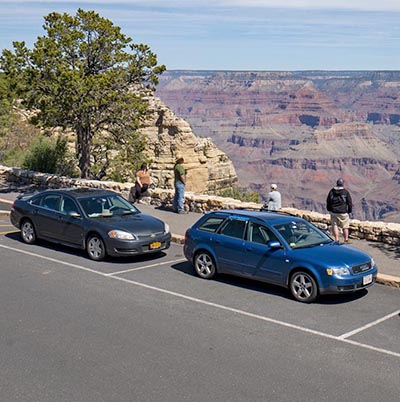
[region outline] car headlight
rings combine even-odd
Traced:
[[[327,268],[326,271],[329,276],[335,275],[339,275],[341,276],[346,275],[350,275],[350,271],[348,268],[344,267],[342,268]]]
[[[169,233],[170,232],[170,228],[169,224],[165,223],[164,224],[164,231],[165,233]]]
[[[110,238],[124,240],[135,240],[135,236],[131,233],[119,230],[112,230],[108,232],[108,235]]]
[[[374,267],[375,266],[375,262],[373,258],[371,256],[371,267]]]

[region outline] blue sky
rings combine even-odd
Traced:
[[[167,65],[167,69],[231,70],[400,70],[400,0],[192,0],[118,0],[114,1],[98,0],[75,1],[19,0],[6,1],[0,0],[0,49],[11,48],[14,40],[25,41],[31,48],[39,35],[43,35],[43,17],[53,11],[66,12],[73,15],[79,7],[88,10],[93,10],[122,28],[123,33],[131,37],[134,43],[146,43],[157,54],[159,63]]]

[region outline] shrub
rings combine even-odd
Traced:
[[[245,190],[244,188],[238,186],[234,186],[234,187],[218,192],[217,196],[218,195],[223,197],[227,197],[235,199],[246,202],[252,202],[259,203],[260,201],[260,197],[259,193],[252,191]]]
[[[68,145],[66,139],[60,137],[55,140],[42,136],[40,136],[34,141],[29,149],[27,154],[24,159],[22,166],[25,169],[37,171],[45,173],[50,173],[66,175],[70,175],[72,170],[71,164],[67,159]]]

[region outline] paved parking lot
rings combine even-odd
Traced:
[[[368,290],[349,295],[322,297],[316,305],[305,305],[294,301],[288,291],[271,285],[225,275],[213,281],[206,281],[196,277],[191,266],[183,256],[182,247],[175,244],[166,255],[114,259],[104,262],[94,262],[86,258],[83,252],[45,242],[32,246],[26,245],[18,241],[16,233],[13,229],[8,239],[13,241],[0,242],[0,248],[16,253],[18,257],[41,259],[63,266],[86,271],[103,277],[120,281],[195,303],[212,307],[265,322],[272,323],[337,341],[351,343],[361,348],[365,348],[400,357],[400,335],[395,333],[391,334],[390,328],[400,330],[400,290],[377,285]],[[380,334],[379,340],[374,337],[375,326]],[[385,336],[385,328],[390,332]],[[364,338],[365,343],[357,341]],[[368,333],[372,334],[369,340]]]
[[[145,373],[138,374],[142,382],[131,378],[133,372],[117,371],[124,380],[134,382],[142,394],[128,397],[129,389],[121,385],[120,392],[128,394],[124,397],[111,397],[106,388],[102,397],[89,396],[75,400],[134,401],[204,401],[212,395],[214,401],[245,401],[256,400],[281,401],[306,399],[310,401],[332,400],[339,401],[394,401],[398,395],[400,375],[400,289],[379,285],[352,295],[326,297],[311,306],[295,302],[286,290],[248,280],[224,276],[210,282],[195,277],[191,266],[183,257],[182,246],[175,244],[160,256],[115,259],[97,262],[87,259],[83,252],[43,242],[32,246],[22,243],[17,232],[8,222],[8,217],[0,217],[0,248],[2,277],[8,279],[0,283],[8,289],[15,279],[15,287],[26,292],[22,298],[10,296],[14,304],[9,306],[4,292],[1,300],[6,312],[10,309],[10,316],[3,316],[17,333],[22,321],[30,322],[23,309],[30,310],[29,294],[36,298],[38,305],[44,302],[43,313],[48,314],[49,303],[71,304],[70,319],[74,319],[97,300],[96,314],[113,322],[116,316],[123,321],[121,330],[104,345],[102,341],[107,331],[107,322],[93,335],[92,351],[80,351],[83,356],[106,353],[114,368],[124,364],[132,370],[139,361]],[[16,381],[22,389],[30,362],[25,353],[18,357],[28,365],[23,369],[7,354],[1,365],[1,382]],[[113,345],[127,341],[126,360],[121,361],[121,355],[114,356]],[[78,332],[88,332],[89,317],[76,322]],[[70,344],[69,330],[57,334],[62,344]],[[35,321],[58,320],[34,311]],[[29,337],[43,336],[41,329],[30,323],[36,331],[28,331]],[[312,394],[299,386],[310,381],[313,377]],[[87,376],[91,370],[78,361],[76,366]],[[154,367],[162,355],[163,365],[169,373]],[[106,364],[98,378],[99,382],[110,368]],[[61,348],[66,355],[56,357],[68,361],[68,348]],[[160,394],[149,396],[150,388],[160,389]],[[164,377],[170,381],[170,389],[164,391]],[[204,387],[186,376],[197,376]],[[125,332],[127,324],[132,332],[132,340]],[[337,395],[338,383],[343,389],[342,397]],[[154,378],[148,371],[155,370],[159,376]],[[48,401],[42,394],[37,400]],[[146,331],[150,331],[151,335],[140,337]],[[59,349],[50,342],[49,348]],[[136,346],[136,336],[142,341]],[[117,310],[108,311],[113,304]],[[46,357],[36,356],[39,362]],[[183,394],[176,393],[180,386]],[[192,393],[186,388],[190,383]],[[79,392],[91,392],[85,388]],[[6,362],[12,367],[5,369]]]

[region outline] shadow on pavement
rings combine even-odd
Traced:
[[[387,256],[387,257],[392,258],[399,260],[400,258],[400,248],[399,246],[382,243],[378,243],[376,244],[372,243],[371,242],[370,247],[379,251]]]
[[[292,296],[289,289],[275,285],[250,279],[238,277],[226,274],[219,274],[212,280],[244,289],[280,297],[297,302]],[[366,296],[368,294],[368,290],[364,289],[353,293],[348,293],[333,295],[328,295],[320,296],[314,304],[327,305],[340,304],[352,302]],[[171,265],[172,268],[200,280],[207,281],[207,280],[199,278],[195,273],[192,265],[188,261]]]
[[[46,249],[59,252],[65,254],[81,257],[83,259],[89,261],[93,261],[86,255],[86,251],[82,249],[60,244],[49,242],[45,240],[39,239],[31,246],[41,249]],[[127,264],[154,261],[165,257],[167,253],[161,251],[150,254],[143,255],[114,257],[107,256],[103,262],[107,262],[112,263],[118,265],[123,265]],[[10,233],[4,236],[10,239],[17,241],[19,243],[25,244],[21,238],[20,232],[13,232],[15,233]]]

